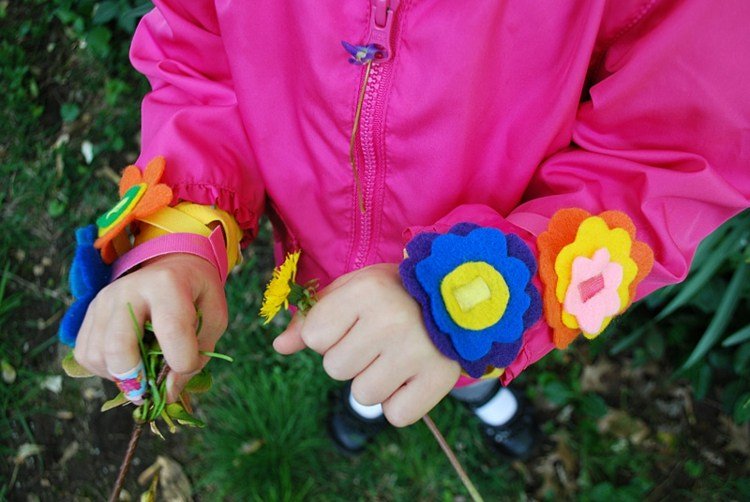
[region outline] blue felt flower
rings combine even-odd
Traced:
[[[455,225],[447,234],[421,233],[406,245],[408,257],[402,264],[400,270],[405,287],[421,305],[426,328],[435,344],[445,356],[459,361],[466,372],[477,379],[492,367],[507,367],[516,357],[521,347],[523,333],[541,317],[541,297],[531,281],[536,271],[536,262],[531,251],[518,236],[468,223]]]
[[[92,246],[97,237],[97,228],[95,224],[76,229],[76,237],[77,245],[74,258],[69,275],[69,284],[71,292],[75,300],[65,313],[60,325],[58,333],[61,342],[70,346],[74,346],[78,332],[84,319],[88,306],[101,289],[105,287],[109,282],[111,274],[111,267],[103,262],[99,251]]]

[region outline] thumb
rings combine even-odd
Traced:
[[[306,346],[301,335],[301,328],[304,322],[304,316],[298,312],[294,316],[284,332],[281,333],[273,342],[273,348],[282,355],[290,355],[306,348]]]

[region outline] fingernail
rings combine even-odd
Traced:
[[[145,368],[143,362],[140,361],[135,367],[128,371],[121,373],[112,373],[116,384],[119,389],[125,396],[129,400],[137,404],[142,404],[142,398],[146,391],[147,387],[147,383],[145,375]]]

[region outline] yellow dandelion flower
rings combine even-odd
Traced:
[[[260,314],[265,320],[264,324],[268,324],[278,313],[282,306],[287,310],[289,306],[289,296],[292,291],[292,287],[295,283],[297,268],[300,252],[298,251],[287,255],[284,262],[278,267],[274,269],[272,277],[266,287]]]

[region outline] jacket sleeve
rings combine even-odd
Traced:
[[[148,78],[152,89],[142,102],[142,149],[137,165],[145,166],[150,159],[158,155],[166,157],[167,165],[163,181],[172,187],[176,199],[215,206],[233,215],[243,230],[246,242],[255,235],[264,200],[264,188],[253,160],[253,154],[247,138],[234,90],[231,72],[213,2],[204,0],[185,2],[166,0],[154,2],[157,7],[142,19],[135,33],[130,55],[133,66]]]
[[[549,229],[551,217],[561,209],[580,208],[593,215],[616,209],[626,214],[635,225],[638,240],[650,245],[654,255],[653,269],[639,285],[633,299],[638,299],[663,286],[683,280],[698,243],[721,223],[750,206],[750,94],[746,91],[750,75],[750,4],[741,0],[729,2],[663,0],[649,3],[653,6],[637,25],[621,35],[605,52],[587,99],[578,109],[571,145],[545,160],[536,171],[521,203],[508,215],[499,215],[487,206],[459,206],[432,228],[440,232],[463,220],[517,233],[536,252],[537,237]],[[526,332],[520,355],[506,370],[501,379],[507,384],[526,367],[554,348],[549,324],[543,320]]]

